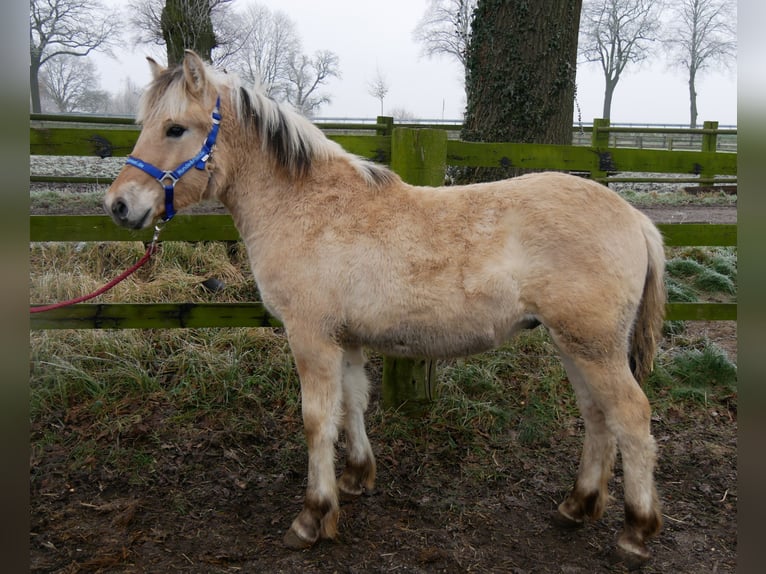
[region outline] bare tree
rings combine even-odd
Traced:
[[[295,23],[282,11],[272,11],[267,7],[254,2],[247,4],[243,10],[235,12],[231,5],[231,0],[172,0],[172,2],[201,3],[210,5],[209,19],[216,41],[216,46],[211,52],[211,61],[215,64],[237,72],[248,82],[260,84],[269,96],[289,102],[306,115],[313,115],[322,104],[329,102],[329,94],[318,94],[318,89],[331,77],[339,77],[340,73],[338,55],[326,50],[317,51],[313,56],[303,55]],[[162,32],[163,5],[171,0],[134,0],[132,7],[133,16],[130,23],[139,31],[136,42],[163,45],[167,42]],[[205,14],[204,6],[198,10],[199,17],[204,20]]]
[[[715,65],[729,67],[736,63],[737,44],[736,33],[736,0],[678,0],[671,8],[671,16],[665,41],[671,57],[671,65],[684,70],[687,75],[690,103],[690,127],[696,127],[698,118],[696,83],[698,76]]]
[[[404,106],[397,106],[389,109],[389,116],[393,117],[396,121],[412,121],[416,119],[416,115]]]
[[[368,82],[367,86],[368,90],[368,94],[380,101],[380,115],[384,115],[384,99],[389,91],[389,85],[387,80],[380,68],[376,68],[376,75],[374,79]]]
[[[113,10],[109,12],[99,0],[30,0],[30,89],[32,112],[40,112],[40,88],[39,75],[42,67],[53,58],[65,55],[80,57],[86,56],[96,49],[109,53],[110,48],[119,38],[120,23]]]
[[[138,106],[142,90],[131,78],[125,78],[123,82],[121,90],[112,96],[108,110],[110,113],[129,116],[134,116],[138,110]]]
[[[445,54],[458,60],[465,70],[468,45],[470,40],[472,16],[478,0],[431,0],[423,16],[413,32],[413,37],[415,41],[422,44],[423,54],[429,57]]]
[[[55,58],[50,59],[43,68],[40,75],[45,93],[45,99],[50,101],[53,107],[60,112],[71,112],[75,111],[90,112],[105,111],[109,100],[108,94],[97,89],[98,83],[95,65],[87,59],[83,60],[74,56],[62,55]]]
[[[610,117],[614,91],[627,66],[638,64],[650,55],[654,41],[660,38],[661,27],[660,16],[664,6],[662,0],[584,0],[581,18],[579,53],[585,61],[599,64],[604,75],[605,83],[603,110],[602,114],[605,119]]]
[[[273,12],[267,7],[252,2],[239,19],[241,31],[247,31],[240,50],[230,58],[230,64],[249,82],[261,84],[268,95],[275,97],[286,92],[292,66],[301,50],[300,40],[294,23],[287,15],[280,11]]]
[[[296,55],[291,63],[289,81],[286,85],[285,99],[299,111],[309,117],[313,116],[320,106],[331,101],[328,94],[317,93],[318,88],[322,85],[331,77],[339,77],[339,59],[336,54],[328,50],[319,50],[311,57],[304,55]]]

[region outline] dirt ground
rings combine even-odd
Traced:
[[[150,405],[152,414],[121,434],[120,440],[153,447],[154,472],[138,482],[94,464],[70,465],[68,450],[50,445],[33,450],[30,463],[31,514],[30,561],[32,572],[206,573],[211,572],[355,573],[378,572],[427,573],[433,572],[580,573],[625,571],[623,565],[611,563],[610,551],[622,520],[620,464],[610,487],[615,497],[604,518],[575,531],[559,531],[549,518],[572,484],[582,442],[582,431],[555,435],[543,449],[511,444],[491,455],[495,468],[484,477],[465,472],[466,461],[439,457],[441,438],[437,432],[428,435],[428,448],[413,451],[404,441],[382,447],[374,431],[370,437],[378,459],[378,489],[372,494],[341,505],[340,538],[297,553],[284,548],[280,540],[300,508],[307,468],[299,421],[258,434],[236,434],[218,430],[226,426],[200,424],[195,432],[180,434],[166,425],[168,405]],[[734,573],[737,559],[737,414],[735,401],[727,408],[702,408],[693,416],[669,413],[653,420],[653,432],[660,448],[656,478],[665,517],[665,528],[651,544],[652,558],[642,571],[669,573]],[[736,207],[685,206],[646,209],[655,221],[736,222]],[[52,430],[66,434],[75,443],[89,432],[88,414],[70,410],[51,420],[33,422],[33,440]],[[736,325],[732,323],[694,325],[720,345],[736,360]],[[103,442],[110,449],[109,437],[89,437]]]

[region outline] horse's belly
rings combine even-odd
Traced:
[[[426,325],[409,322],[373,332],[365,330],[356,331],[348,330],[342,338],[344,343],[368,347],[385,354],[393,356],[412,357],[444,358],[465,356],[490,350],[503,342],[511,333],[499,334],[495,328],[473,329],[457,324],[448,327]]]

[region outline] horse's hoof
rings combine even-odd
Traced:
[[[351,491],[339,488],[339,497],[340,501],[347,502],[351,502],[357,499],[365,492],[362,488],[358,491]]]
[[[638,549],[639,548],[628,549],[617,546],[612,550],[608,561],[613,565],[621,564],[630,571],[634,571],[639,569],[646,564],[650,557],[650,553],[646,548]]]
[[[293,550],[303,550],[312,546],[315,541],[308,540],[302,537],[291,527],[286,533],[283,539],[283,542],[286,547]]]
[[[564,514],[560,510],[556,510],[551,513],[551,520],[553,524],[559,528],[567,530],[571,530],[580,528],[584,526],[584,520],[578,520]]]

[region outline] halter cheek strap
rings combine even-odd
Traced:
[[[220,109],[220,95],[216,101],[212,116],[213,124],[199,152],[192,158],[184,162],[173,170],[162,170],[149,163],[132,156],[128,156],[126,164],[140,169],[157,180],[165,192],[165,213],[164,222],[169,221],[176,213],[173,205],[174,197],[174,187],[183,175],[193,167],[202,171],[211,155],[216,142],[221,120]]]

